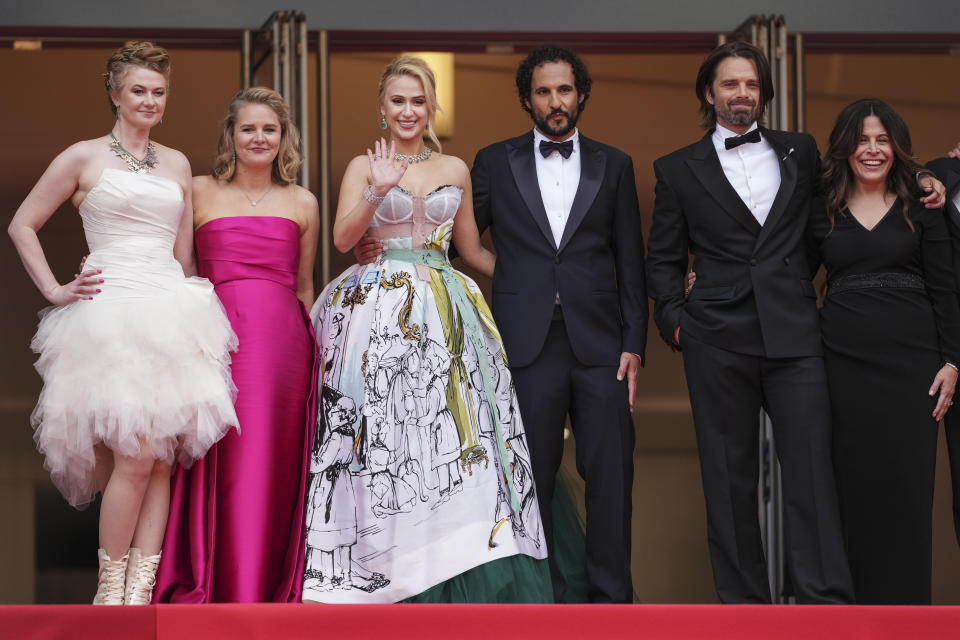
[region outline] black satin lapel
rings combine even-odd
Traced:
[[[558,251],[562,251],[583,220],[596,198],[603,180],[606,166],[606,154],[600,149],[596,148],[581,136],[581,158],[580,179],[573,203],[564,230]]]
[[[793,148],[786,149],[764,129],[763,134],[775,152],[778,160],[780,172],[780,187],[755,244],[755,249],[759,247],[770,234],[784,214],[794,194],[797,181],[797,166]]]
[[[693,158],[686,159],[687,164],[704,187],[729,215],[735,219],[754,235],[760,233],[761,226],[742,200],[739,195],[726,178],[711,139],[709,135],[700,141]]]
[[[508,160],[519,191],[531,215],[551,246],[556,249],[556,245],[546,212],[542,201],[533,153],[534,151],[532,132],[528,138],[523,138],[530,143],[508,148]]]

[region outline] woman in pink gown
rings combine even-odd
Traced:
[[[261,86],[239,92],[228,107],[213,175],[194,179],[194,223],[199,272],[212,281],[240,342],[231,367],[238,392],[236,407],[240,431],[223,439],[189,471],[179,470],[173,480],[170,518],[156,590],[157,601],[176,603],[229,602],[299,602],[304,559],[303,534],[304,497],[315,422],[316,347],[305,306],[313,302],[312,274],[319,224],[317,198],[293,183],[300,160],[297,148],[299,137],[280,95]]]

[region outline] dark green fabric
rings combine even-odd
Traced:
[[[560,603],[588,603],[589,585],[586,569],[585,529],[576,506],[573,493],[562,469],[558,476],[552,504],[554,530],[554,544],[553,557],[566,584],[566,589]]]
[[[537,560],[525,555],[515,555],[485,563],[402,601],[406,603],[553,603],[553,596],[547,560]]]
[[[407,603],[550,603],[554,601],[547,560],[537,560],[525,555],[516,555],[483,564],[403,601]],[[589,588],[585,564],[585,540],[583,524],[578,513],[567,479],[560,472],[552,504],[555,541],[554,557],[567,585],[562,603],[587,603]]]

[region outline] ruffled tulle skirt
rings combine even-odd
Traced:
[[[210,284],[206,279],[178,277],[159,286],[154,282],[149,289],[110,298],[109,284],[93,299],[42,310],[39,327],[30,347],[40,356],[35,365],[45,384],[30,420],[35,431],[34,439],[56,486],[72,506],[83,507],[104,487],[112,468],[112,452],[133,456],[145,446],[154,458],[187,466],[200,457],[232,427],[238,425],[233,404],[236,392],[230,374],[230,352],[237,349],[237,339]]]

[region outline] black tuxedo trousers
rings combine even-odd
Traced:
[[[757,513],[759,456],[758,420],[761,408],[766,410],[773,424],[775,446],[781,466],[784,511],[786,556],[797,599],[800,603],[844,603],[852,601],[851,580],[841,534],[833,470],[822,465],[831,459],[830,407],[824,363],[821,356],[775,359],[735,353],[706,344],[681,333],[684,364],[694,418],[708,518],[708,537],[716,588],[721,601],[728,603],[770,603],[771,594]]]
[[[634,434],[632,419],[628,409],[627,382],[616,380],[617,366],[585,366],[575,355],[561,308],[557,305],[542,349],[538,357],[528,366],[511,368],[526,432],[548,548],[553,552],[554,544],[552,501],[564,446],[563,429],[568,413],[574,433],[578,474],[585,480],[586,526],[586,570],[589,587],[588,597],[591,602],[631,603],[633,594],[630,566]],[[551,554],[550,566],[555,596],[558,602],[564,601],[566,585]]]

